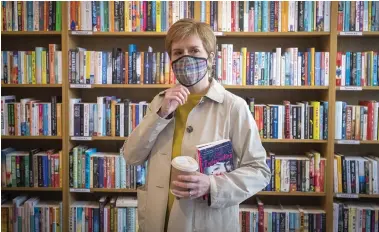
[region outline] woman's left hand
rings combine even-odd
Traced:
[[[179,175],[178,177],[179,181],[173,181],[173,184],[179,187],[183,188],[188,189],[188,191],[184,191],[172,190],[173,194],[180,198],[189,198],[193,199],[201,197],[209,193],[210,189],[210,181],[209,176],[198,172],[196,175]]]

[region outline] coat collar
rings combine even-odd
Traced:
[[[210,87],[206,95],[204,96],[214,101],[219,103],[223,103],[224,98],[225,88],[215,80],[213,79],[211,83],[210,82]],[[164,96],[166,90],[162,91],[157,95],[162,96]]]

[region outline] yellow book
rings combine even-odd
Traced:
[[[32,51],[32,84],[36,84],[37,83],[36,80],[36,76],[35,74],[36,70],[35,68],[36,64],[36,60],[35,51]]]
[[[46,51],[44,51],[46,50],[42,51],[42,72],[41,70],[42,76],[42,81],[41,79],[42,84],[47,84],[46,68]]]
[[[244,47],[242,49],[241,47],[242,61],[242,73],[241,77],[242,81],[242,85],[245,86],[246,84],[246,77],[247,77],[246,73],[247,57],[246,58],[247,53],[247,49],[248,48]]]
[[[86,84],[90,84],[90,79],[91,67],[90,63],[92,62],[90,62],[91,58],[91,52],[89,51],[85,51],[85,55],[86,69],[86,77],[85,75]]]
[[[368,4],[368,31],[371,31],[371,17],[372,17],[371,13],[372,9],[371,10],[372,6],[372,1],[369,1]]]
[[[62,123],[61,118],[62,120],[61,111],[62,113],[61,105],[62,107],[61,103],[57,103],[57,136],[61,136],[61,132],[62,128],[60,127],[62,127]]]
[[[281,31],[284,32],[288,32],[288,11],[289,7],[288,6],[289,2],[287,1],[281,1],[283,2],[279,2],[279,4],[282,4],[281,17],[282,26]]]
[[[114,25],[115,21],[114,12],[114,1],[109,1],[109,30],[110,32],[114,32]]]
[[[129,1],[125,1],[124,4],[124,26],[125,32],[131,32],[131,28],[129,28],[129,6],[130,8],[129,3],[130,3]]]
[[[311,105],[313,106],[313,139],[320,139],[320,102],[316,101],[311,101]]]
[[[55,211],[56,227],[56,231],[61,231],[61,227],[60,214],[60,209],[58,206],[56,209],[55,207]]]
[[[141,22],[140,15],[140,4],[142,4],[142,2],[137,1],[133,1],[135,2],[135,6],[136,10],[135,13],[135,17],[136,31],[142,31],[141,29],[141,25],[140,20]]]
[[[30,53],[26,52],[23,52],[24,66],[24,75],[23,79],[24,77],[23,82],[25,84],[29,84],[28,69],[28,54]]]
[[[311,86],[314,86],[315,84],[315,72],[314,68],[315,64],[315,48],[310,48],[308,52],[312,53],[311,54],[311,60],[309,61],[308,59],[308,62],[312,62],[311,63],[311,67],[310,74],[309,78],[311,79]]]
[[[210,1],[206,1],[206,7],[205,11],[206,15],[204,16],[206,16],[205,23],[208,23],[206,24],[210,25],[210,3],[211,3]]]
[[[368,84],[369,82],[372,86],[373,84],[373,78],[372,78],[374,71],[374,58],[373,60],[374,56],[374,52],[372,51],[367,52],[370,53],[370,58],[371,62],[370,60],[370,65],[369,69],[371,74],[371,78],[372,79],[368,80]]]
[[[111,103],[111,136],[115,136],[116,134],[116,126],[115,128],[116,120],[116,109],[115,111],[116,100],[112,100]]]
[[[342,187],[342,169],[341,156],[339,155],[335,155],[335,159],[337,160],[337,169],[338,185],[338,193],[342,193],[343,192]]]
[[[276,192],[280,192],[281,188],[280,184],[281,182],[281,177],[280,179],[281,173],[281,161],[279,159],[275,159],[275,190]]]
[[[156,2],[156,32],[161,32],[161,2],[162,1],[158,0]]]

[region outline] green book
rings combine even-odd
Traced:
[[[56,26],[55,31],[61,31],[62,22],[61,18],[62,20],[62,16],[61,9],[62,11],[61,5],[61,1],[57,1],[56,4]]]

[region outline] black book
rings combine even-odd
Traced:
[[[129,99],[125,99],[124,102],[124,120],[123,118],[124,122],[124,136],[128,136],[129,134],[129,109],[130,101]]]
[[[239,18],[238,16],[239,20],[239,31],[243,31],[244,27],[244,1],[240,1],[238,2],[239,4]]]
[[[304,16],[305,2],[303,1],[299,1],[298,4],[298,31],[303,31],[305,30],[304,23]]]
[[[26,171],[29,171],[29,187],[34,187],[34,175],[36,175],[36,171],[38,170],[33,170],[33,155],[38,153],[42,150],[38,148],[37,149],[33,149],[29,151],[29,170]]]
[[[74,187],[73,180],[73,152],[74,151],[70,150],[69,155],[69,187],[72,188]]]
[[[74,110],[73,108],[74,112],[74,136],[80,136],[81,120],[80,109],[80,105],[82,104],[74,104]]]

